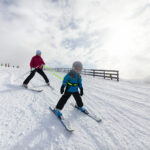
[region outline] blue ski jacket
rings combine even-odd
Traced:
[[[81,76],[77,73],[74,71],[72,70],[67,74],[66,75],[64,78],[63,82],[63,86],[66,87],[66,92],[68,92],[73,93],[78,92],[78,86],[80,89],[83,88],[82,85],[82,80]]]

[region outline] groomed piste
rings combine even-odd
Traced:
[[[73,132],[67,132],[55,115],[49,110],[49,106],[55,106],[60,97],[60,88],[62,81],[48,71],[46,73],[54,90],[44,85],[43,79],[37,74],[36,74],[34,79],[30,82],[29,87],[44,90],[41,92],[36,92],[25,89],[21,87],[23,80],[19,78],[23,72],[27,70],[19,69],[5,68],[1,67],[0,70],[0,150],[150,150],[150,93],[150,88],[149,84],[122,80],[119,82],[107,80],[86,76],[82,76],[84,89],[84,94],[83,98],[84,106],[91,112],[102,118],[102,122],[98,123],[71,106],[70,103],[75,103],[73,97],[69,100],[62,112],[66,120],[68,120],[74,130]],[[63,77],[66,74],[62,74]]]

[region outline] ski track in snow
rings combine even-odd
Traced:
[[[61,96],[60,93],[61,80],[54,76],[50,72],[46,72],[51,84],[56,89],[52,91],[49,87],[45,86],[44,80],[37,73],[30,83],[29,86],[39,89],[43,89],[43,92],[39,93],[27,90],[20,86],[27,75],[20,77],[26,70],[6,68],[0,68],[0,136],[0,150],[88,150],[150,150],[150,91],[149,93],[150,88],[149,84],[126,81],[122,81],[118,82],[100,79],[87,76],[82,76],[83,78],[84,95],[82,98],[86,108],[91,112],[101,117],[103,122],[98,123],[76,109],[73,108],[70,104],[71,102],[75,102],[72,96],[62,111],[65,118],[69,120],[72,126],[75,131],[72,133],[67,132],[53,113],[49,111],[49,106],[55,106]]]

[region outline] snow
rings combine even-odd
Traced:
[[[46,72],[55,90],[53,91],[48,87],[44,86],[44,80],[37,73],[34,79],[30,82],[30,86],[40,89],[44,89],[44,91],[40,93],[29,91],[20,86],[25,78],[23,75],[27,70],[20,69],[6,68],[1,67],[0,70],[0,141],[0,150],[150,150],[150,91],[150,84],[127,81],[122,80],[119,82],[101,79],[85,76],[83,76],[84,96],[82,97],[86,108],[90,111],[101,117],[103,121],[98,123],[72,107],[69,103],[74,102],[72,96],[62,111],[65,118],[71,122],[72,128],[76,130],[72,133],[67,132],[51,111],[47,108],[51,105],[55,105],[61,96],[59,92],[62,81],[48,72]]]

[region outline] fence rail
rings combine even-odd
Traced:
[[[117,70],[106,70],[92,69],[83,69],[81,73],[81,74],[95,77],[101,77],[105,79],[112,79],[110,80],[117,79],[115,80],[119,81],[119,71]],[[58,72],[64,72],[68,73],[71,69],[72,68],[54,68],[52,69]]]

